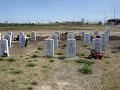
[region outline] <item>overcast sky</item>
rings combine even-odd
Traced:
[[[82,17],[83,18],[87,21],[100,21],[98,20],[104,21],[105,17],[105,11],[106,13],[106,19],[113,18],[114,18],[114,9],[115,7],[116,14],[116,18],[120,18],[120,0],[0,0],[0,22],[6,22],[4,21],[13,22],[23,23],[30,22],[41,22],[45,23],[51,21],[51,22],[58,21],[80,21]]]

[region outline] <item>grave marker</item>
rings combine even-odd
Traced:
[[[6,40],[8,40],[8,47],[11,47],[11,40],[12,40],[10,35],[8,34],[6,34],[5,37]]]
[[[104,47],[107,43],[107,39],[105,35],[105,33],[103,33],[102,35],[101,33],[102,44]]]
[[[75,58],[76,56],[76,40],[74,39],[67,39],[67,57],[71,58]]]
[[[26,36],[25,35],[21,35],[20,38],[20,47],[25,47],[26,45]]]
[[[32,41],[36,41],[36,33],[33,31],[32,31],[30,36]]]
[[[19,42],[21,37],[21,36],[26,34],[23,33],[25,32],[19,32]]]
[[[68,33],[67,38],[68,39],[75,39],[75,35],[72,33]]]
[[[90,45],[91,41],[90,43],[90,34],[86,33],[84,35],[84,45]]]
[[[102,49],[102,39],[98,38],[94,38],[92,42],[92,49],[93,49],[97,52],[101,53]]]
[[[97,36],[99,36],[99,30],[95,30],[94,33],[95,38]]]
[[[51,56],[49,57],[54,57],[54,40],[52,39],[45,39],[45,55],[46,57]]]
[[[0,57],[5,56],[9,56],[9,51],[8,44],[8,40],[4,39],[3,39],[1,40],[0,41]]]
[[[50,38],[54,40],[54,47],[58,47],[58,35],[56,34],[52,34],[51,36],[52,37]]]
[[[83,30],[81,33],[80,31],[81,40],[84,41],[84,36],[85,32]]]

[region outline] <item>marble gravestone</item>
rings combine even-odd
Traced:
[[[1,34],[0,32],[0,34],[0,41],[2,37]]]
[[[105,46],[107,43],[107,39],[104,32],[103,34],[102,32],[101,37],[102,41],[102,45]]]
[[[110,31],[108,30],[106,30],[104,31],[105,35],[105,36],[107,40],[107,44],[109,41]]]
[[[7,32],[7,35],[8,33],[11,37],[11,42],[13,38],[13,33],[11,32]]]
[[[20,47],[25,47],[26,41],[26,36],[24,34],[20,36]]]
[[[84,35],[84,45],[90,45],[91,41],[90,43],[90,34],[86,33]]]
[[[54,40],[54,47],[58,47],[58,35],[56,34],[52,34],[51,36],[52,37],[50,38]]]
[[[81,33],[80,31],[81,40],[84,41],[84,36],[85,32],[83,30]]]
[[[95,38],[97,36],[99,36],[99,30],[95,30],[94,33]]]
[[[67,57],[71,58],[75,58],[76,56],[76,40],[74,39],[67,39]]]
[[[32,41],[36,41],[36,32],[32,31],[30,36]]]
[[[9,56],[9,51],[8,44],[8,40],[4,39],[0,40],[0,57]]]
[[[75,39],[75,35],[72,33],[68,33],[67,38],[68,39]]]
[[[60,40],[60,32],[58,31],[54,33],[58,35],[58,40]]]
[[[45,55],[46,57],[51,56],[49,57],[54,57],[54,40],[52,39],[45,39]]]
[[[21,37],[21,36],[26,34],[23,33],[25,32],[19,32],[19,42]]]
[[[93,49],[97,52],[101,53],[102,49],[102,39],[98,38],[94,38],[92,42],[92,49]]]
[[[12,40],[10,35],[8,34],[6,34],[5,37],[6,40],[8,40],[8,47],[11,47],[11,42]]]

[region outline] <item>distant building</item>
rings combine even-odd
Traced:
[[[109,19],[108,21],[107,19],[107,24],[110,25],[120,25],[120,19]]]

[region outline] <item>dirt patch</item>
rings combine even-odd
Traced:
[[[120,36],[110,36],[110,41],[120,40]]]

